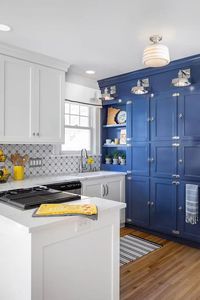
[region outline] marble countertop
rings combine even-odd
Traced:
[[[21,230],[27,233],[35,231],[42,230],[51,226],[56,226],[56,224],[66,223],[66,226],[71,224],[75,224],[75,226],[81,222],[96,222],[85,217],[75,216],[53,217],[32,217],[33,213],[35,209],[26,210],[22,210],[15,208],[3,203],[0,203],[0,215],[1,229],[5,231],[7,226],[14,226],[17,230]],[[89,198],[82,196],[81,200],[69,202],[66,204],[96,204],[98,208],[98,212],[99,218],[105,211],[117,209],[119,210],[126,207],[125,203],[118,202],[100,198]]]
[[[15,181],[11,180],[6,183],[0,184],[0,192],[16,189],[23,188],[28,188],[40,185],[44,185],[48,184],[59,183],[70,181],[81,180],[79,181],[84,181],[89,179],[102,178],[109,176],[115,176],[126,175],[126,173],[125,172],[121,172],[101,171],[97,171],[95,172],[90,172],[74,174],[59,175],[43,176],[30,177],[25,179],[21,181]]]

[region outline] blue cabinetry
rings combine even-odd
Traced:
[[[178,168],[178,172],[183,180],[189,180],[200,181],[200,142],[188,142],[184,141],[180,143],[179,149]]]
[[[177,229],[176,200],[176,191],[177,187],[176,182],[171,180],[165,179],[155,178],[151,178],[151,183],[150,206],[151,206],[150,213],[150,220],[151,228],[158,231],[172,234]]]
[[[162,93],[158,95],[151,98],[151,116],[150,120],[151,124],[151,140],[154,141],[159,141],[172,140],[173,137],[177,136],[177,97],[175,93],[174,97],[172,92],[168,93]]]
[[[186,188],[185,190],[186,184],[197,184],[199,187],[199,192],[200,190],[200,181],[195,182],[191,181],[184,181],[183,183],[182,181],[178,189],[178,210],[177,210],[179,222],[179,229],[178,227],[181,236],[184,238],[195,241],[200,242],[200,222],[199,222],[196,224],[192,225],[185,222],[185,194]],[[200,202],[200,198],[199,196],[199,200]]]
[[[133,175],[148,176],[149,176],[149,143],[135,142],[132,147],[132,156],[131,154],[132,160],[132,171]]]
[[[144,142],[149,140],[149,123],[150,125],[149,118],[149,107],[150,97],[148,96],[134,96],[132,107],[132,134],[133,142],[137,141]]]
[[[196,90],[182,93],[179,97],[178,114],[178,123],[179,135],[182,140],[196,140],[200,141],[200,90],[198,89]]]
[[[178,152],[177,147],[173,146],[173,142],[155,142],[151,144],[151,156],[150,160],[151,168],[151,176],[161,178],[173,178],[177,173],[177,154]]]
[[[200,75],[200,55],[170,63],[170,65],[164,68],[148,69],[141,70],[118,76],[100,81],[100,86],[105,87],[110,85],[116,85],[120,99],[111,101],[110,105],[126,107],[127,115],[127,122],[126,127],[129,147],[124,149],[127,155],[127,164],[125,169],[128,171],[127,180],[127,222],[146,228],[200,242],[200,222],[196,225],[190,225],[185,222],[185,187],[186,183],[192,183],[200,185]],[[193,86],[182,88],[172,87],[171,80],[176,77],[180,69],[184,69],[189,67],[191,70]],[[138,79],[148,78],[150,83],[149,93],[145,95],[135,95],[131,94],[131,88],[136,85]],[[119,133],[118,129],[107,129],[103,126],[103,132],[102,136],[104,140],[107,136],[113,138]],[[120,166],[104,166],[104,169],[115,170],[125,170]],[[103,147],[102,153],[104,160],[105,154],[110,153],[112,149]],[[110,103],[106,102],[104,107],[108,107]],[[105,117],[103,113],[103,123],[105,125]]]
[[[149,225],[149,178],[136,176],[129,177],[128,175],[127,184],[128,201],[127,218],[128,222],[144,227],[148,227]]]

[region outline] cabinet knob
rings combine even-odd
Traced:
[[[152,162],[154,162],[154,158],[148,158],[148,162],[154,163]]]
[[[39,136],[39,132],[38,131],[37,136]]]
[[[180,211],[182,211],[183,208],[181,207],[183,206],[179,206],[178,209]]]
[[[34,131],[33,134],[34,137],[36,135]]]
[[[154,202],[149,203],[152,205],[150,206],[154,206]]]
[[[147,201],[147,206],[150,206],[151,202],[149,201]]]
[[[179,181],[172,181],[172,184],[177,185],[181,184],[180,183]]]
[[[179,163],[183,163],[183,160],[181,159],[179,159]]]

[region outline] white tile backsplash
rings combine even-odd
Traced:
[[[8,144],[6,145],[0,144],[0,147],[8,157],[13,154],[17,151],[22,155],[27,154],[33,158],[42,158],[42,167],[29,167],[29,163],[26,165],[25,170],[26,176],[35,176],[59,174],[74,173],[79,173],[79,166],[80,156],[61,156],[53,154],[53,145],[39,144],[34,145],[32,144]],[[98,171],[100,168],[100,156],[93,156],[95,163],[91,166]],[[12,164],[8,159],[5,164],[12,172]]]

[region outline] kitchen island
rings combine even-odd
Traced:
[[[82,197],[81,200],[70,202],[74,204],[83,203],[92,203],[97,205],[98,209],[98,220],[91,220],[87,218],[78,216],[34,218],[32,216],[34,210],[23,211],[9,206],[0,202],[0,299],[5,300],[87,300],[119,300],[119,261],[120,209],[124,208],[126,204],[99,198],[90,198]]]

